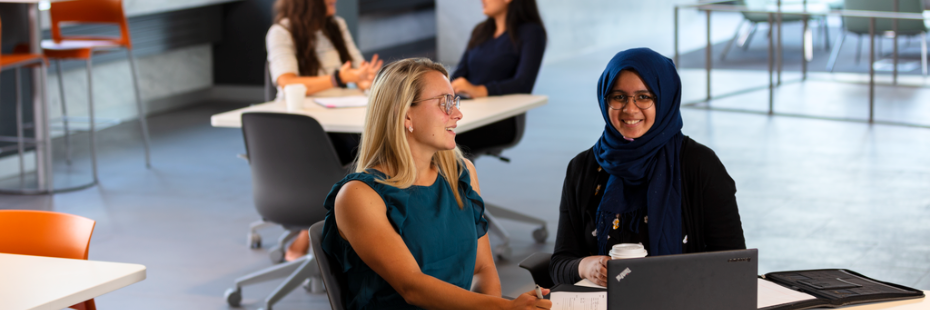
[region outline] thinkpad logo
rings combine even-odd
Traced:
[[[751,262],[751,258],[730,258],[732,259],[728,259],[727,262]]]
[[[631,273],[631,270],[629,268],[625,268],[620,274],[618,274],[616,278],[618,282],[623,279],[629,274]]]

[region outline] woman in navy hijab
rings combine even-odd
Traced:
[[[617,243],[642,243],[650,256],[746,248],[735,196],[735,184],[718,158],[712,150],[682,134],[682,120],[680,112],[681,83],[673,61],[647,48],[638,48],[620,52],[613,57],[600,77],[597,87],[597,99],[606,124],[602,135],[592,148],[580,153],[569,163],[562,191],[559,226],[549,271],[555,283],[575,283],[583,278],[606,287],[606,265],[610,248]]]

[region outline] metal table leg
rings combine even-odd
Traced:
[[[706,9],[706,32],[707,30],[706,39],[705,59],[706,79],[706,100],[709,101],[712,99],[711,90],[711,78],[712,56],[711,28],[711,11]]]
[[[875,86],[874,77],[875,45],[875,18],[870,16],[869,34],[870,38],[869,69],[869,123],[874,123],[874,108]]]

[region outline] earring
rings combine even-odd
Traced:
[[[412,133],[414,129],[413,128],[411,125],[409,128],[408,126],[408,131]]]

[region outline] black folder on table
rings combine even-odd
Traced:
[[[763,310],[795,310],[822,307],[839,307],[854,304],[887,301],[920,298],[925,296],[923,291],[900,285],[876,280],[847,269],[820,269],[818,270],[788,271],[767,273],[762,278],[787,288],[810,295],[813,299],[775,305],[758,309]]]

